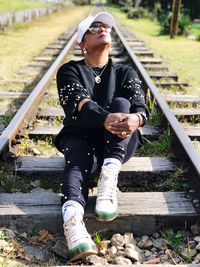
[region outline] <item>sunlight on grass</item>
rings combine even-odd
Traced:
[[[23,10],[33,8],[39,8],[46,7],[52,5],[52,3],[46,3],[39,1],[35,1],[17,0],[0,0],[0,13],[9,12],[14,12],[19,10]]]
[[[199,73],[200,67],[200,42],[186,39],[185,37],[177,37],[174,39],[170,39],[170,37],[166,35],[159,35],[160,30],[160,26],[154,22],[150,20],[146,19],[128,19],[126,13],[122,12],[119,8],[109,6],[109,10],[115,15],[139,38],[144,41],[149,49],[154,51],[155,56],[163,59],[164,63],[168,64],[170,70],[178,73],[180,82],[188,82],[190,86],[189,87],[189,93],[200,94],[199,88],[200,90],[200,77]]]
[[[87,16],[91,8],[90,6],[77,6],[75,7],[71,6],[63,9],[55,13],[50,16],[46,16],[32,22],[28,24],[21,25],[21,28],[15,26],[8,29],[0,35],[0,67],[1,71],[0,75],[0,79],[6,80],[10,80],[14,78],[18,70],[24,66],[31,61],[33,57],[37,55],[50,43],[56,40],[62,32],[67,31],[71,27],[73,27],[77,25],[83,17]]]

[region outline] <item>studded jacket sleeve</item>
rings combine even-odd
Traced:
[[[64,124],[76,127],[91,128],[98,128],[103,126],[103,123],[109,112],[104,109],[92,100],[87,88],[84,88],[81,78],[74,67],[68,66],[67,64],[62,66],[59,70],[57,74],[57,84],[60,103],[64,110],[66,117],[64,121]],[[82,106],[80,113],[78,110],[78,105],[83,98],[91,99],[87,102]]]
[[[127,99],[131,104],[130,113],[134,113],[141,112],[145,114],[147,119],[143,122],[145,123],[149,116],[149,112],[145,102],[145,96],[144,92],[142,88],[142,82],[140,81],[138,76],[136,72],[130,67],[129,67],[123,74],[120,85],[120,96],[121,96]]]

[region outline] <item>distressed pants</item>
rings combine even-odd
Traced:
[[[124,139],[121,138],[111,133],[104,129],[104,130],[93,130],[85,135],[75,135],[67,138],[63,145],[66,165],[62,179],[61,186],[61,193],[62,191],[61,202],[62,206],[67,200],[73,200],[78,202],[85,208],[88,196],[89,186],[89,180],[91,173],[95,170],[95,166],[102,166],[104,158],[116,158],[121,161],[122,164],[126,162],[134,154],[141,142],[141,138],[138,129],[130,136]],[[130,111],[130,104],[128,100],[118,97],[120,98],[114,98],[108,110],[109,112],[114,113],[119,112],[128,114]]]

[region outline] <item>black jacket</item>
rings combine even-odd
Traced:
[[[114,63],[110,58],[108,64],[101,76],[101,81],[99,84],[95,83],[94,76],[91,70],[86,64],[84,60],[76,61],[71,61],[61,66],[57,73],[57,84],[59,97],[61,105],[63,108],[66,116],[64,120],[64,127],[58,135],[55,143],[58,149],[61,149],[60,144],[62,139],[66,136],[74,134],[84,134],[91,131],[102,129],[105,119],[109,113],[107,110],[113,98],[118,97],[126,98],[131,104],[130,113],[134,113],[140,111],[145,112],[148,118],[149,114],[145,102],[145,96],[143,91],[141,88],[141,83],[136,72],[130,66]],[[84,104],[80,112],[78,112],[78,103],[84,98],[88,98],[92,99]],[[92,70],[99,74],[102,70],[98,68]]]

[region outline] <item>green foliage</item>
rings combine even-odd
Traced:
[[[85,5],[90,4],[90,0],[73,0],[73,3],[76,5]]]
[[[7,243],[10,239],[9,235],[3,232],[0,232],[0,240],[5,240]]]
[[[102,240],[102,234],[97,233],[94,239],[94,241],[96,244],[100,244]]]
[[[7,113],[2,117],[0,117],[0,123],[3,123],[7,125],[8,124],[9,124],[12,119],[14,115],[11,113]]]
[[[142,146],[137,152],[145,156],[173,156],[174,154],[171,148],[171,139],[170,130],[167,130],[169,131],[165,131],[162,135],[160,135],[158,140],[154,141],[149,141]]]
[[[128,14],[128,18],[144,18],[149,17],[149,15],[148,10],[143,8],[144,7],[132,8],[134,7],[130,8],[129,7]]]
[[[170,30],[170,26],[172,14],[172,12],[160,11],[162,12],[159,12],[156,18],[157,22],[161,25],[161,34],[169,34]],[[190,18],[189,15],[185,14],[185,13],[183,10],[180,14],[179,19],[178,31],[178,35],[184,35],[182,34],[188,35],[191,29],[191,23],[192,23]]]
[[[173,231],[174,230],[169,229],[171,230],[167,230],[166,232],[162,233],[163,237],[166,239],[169,245],[172,249],[176,251],[178,246],[182,244],[186,239],[186,237],[180,233],[175,234]]]
[[[188,190],[190,188],[186,178],[185,174],[182,169],[177,169],[174,173],[170,172],[166,172],[160,173],[157,174],[152,177],[148,176],[148,178],[141,179],[141,177],[136,178],[136,176],[133,181],[132,179],[131,187],[123,187],[119,189],[123,192],[160,192],[177,191],[175,192]]]

